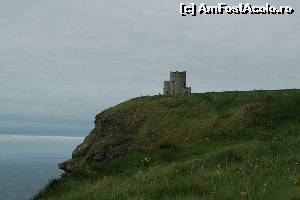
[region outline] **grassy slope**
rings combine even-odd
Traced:
[[[212,93],[172,96],[168,97],[160,96],[136,98],[109,109],[96,117],[96,127],[85,141],[74,151],[72,160],[66,163],[75,163],[76,169],[71,177],[54,180],[42,191],[34,199],[163,199],[300,199],[300,90],[283,90],[281,91],[261,91]],[[111,143],[121,138],[126,138],[126,142],[110,150],[104,161],[97,161],[93,160],[96,153],[104,144]],[[108,125],[103,119],[109,119],[112,123]],[[104,131],[101,127],[106,127]]]

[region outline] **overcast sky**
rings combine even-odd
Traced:
[[[162,92],[163,80],[168,79],[170,70],[187,70],[188,83],[194,92],[233,90],[300,88],[300,2],[296,0],[286,0],[268,1],[270,3],[294,6],[295,14],[291,16],[209,16],[183,17],[179,15],[179,0],[134,0],[130,1],[118,0],[101,1],[97,0],[0,0],[0,134],[53,135],[87,135],[92,127],[95,114],[122,101],[141,95],[153,95]],[[229,4],[238,1],[228,0]],[[262,1],[249,1],[253,3]]]

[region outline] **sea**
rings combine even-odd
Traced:
[[[0,200],[29,200],[42,189],[51,180],[59,177],[64,172],[58,169],[58,163],[71,158],[71,154],[75,147],[83,141],[83,137],[50,136],[36,136],[14,135],[0,135]]]

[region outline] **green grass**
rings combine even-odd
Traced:
[[[300,90],[282,90],[280,91],[257,91],[212,93],[185,95],[143,97],[132,99],[107,110],[96,116],[95,128],[82,144],[77,147],[73,154],[72,159],[63,164],[64,168],[69,171],[70,176],[51,181],[34,199],[163,199],[281,199],[300,200]]]

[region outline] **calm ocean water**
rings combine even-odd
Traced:
[[[84,139],[79,137],[55,137],[51,136],[47,137],[27,136],[18,136],[0,135],[0,200],[25,200],[30,199],[52,179],[58,177],[62,174],[62,171],[58,169],[57,164],[60,162],[69,159],[74,148]]]

